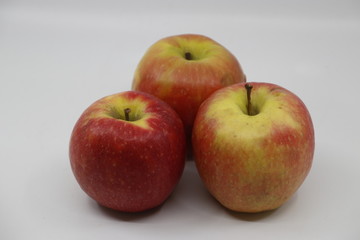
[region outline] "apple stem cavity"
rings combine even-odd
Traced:
[[[131,109],[130,108],[126,108],[124,109],[125,119],[126,121],[130,121],[130,116],[129,115],[131,111]]]
[[[188,60],[193,60],[193,57],[191,53],[189,52],[185,52],[185,59]]]
[[[247,94],[247,112],[249,116],[251,116],[256,115],[253,110],[253,107],[251,101],[251,93],[253,86],[248,83],[246,83],[245,86]]]

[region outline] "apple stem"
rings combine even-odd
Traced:
[[[189,52],[185,52],[185,59],[188,60],[192,60],[193,58],[191,53]]]
[[[253,86],[248,83],[246,83],[245,86],[247,93],[247,100],[248,104],[247,105],[247,109],[248,115],[253,116],[254,114],[253,115],[253,110],[251,102],[251,93]]]
[[[131,110],[130,108],[126,108],[124,109],[125,119],[126,121],[130,121],[129,112],[130,114]]]

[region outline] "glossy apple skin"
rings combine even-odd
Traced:
[[[195,160],[198,171],[207,189],[222,205],[231,210],[242,212],[260,212],[277,208],[289,199],[301,185],[308,174],[312,164],[315,143],[314,136],[314,129],[310,115],[304,103],[295,95],[289,91],[277,85],[266,83],[250,83],[253,87],[251,95],[251,101],[258,114],[250,117],[247,113],[247,95],[243,82],[217,91],[212,95],[201,105],[194,124],[193,135],[193,140]]]
[[[136,69],[133,81],[132,89],[149,93],[161,99],[166,102],[178,113],[184,124],[185,130],[190,140],[193,123],[199,106],[208,96],[216,90],[232,84],[246,81],[242,68],[236,58],[223,46],[206,36],[193,34],[184,34],[168,37],[160,40],[151,46],[147,51],[141,60]],[[185,56],[186,52],[190,52],[193,59],[188,61]]]
[[[162,204],[173,191],[183,172],[185,159],[185,137],[182,123],[175,111],[162,101],[148,94],[132,91],[112,95],[101,99],[87,108],[77,122],[73,130],[70,142],[70,161],[73,172],[80,186],[87,194],[101,205],[120,211],[131,212],[138,212],[153,208]],[[122,110],[131,107],[132,121],[126,121]]]

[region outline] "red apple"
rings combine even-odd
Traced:
[[[277,85],[266,83],[255,83],[247,84],[243,83],[233,85],[217,91],[208,98],[200,107],[194,124],[193,135],[193,147],[197,169],[205,185],[211,194],[225,207],[235,211],[246,212],[259,212],[277,208],[289,199],[304,181],[311,167],[314,153],[314,131],[311,117],[304,103],[293,93]]]
[[[128,212],[137,212],[153,208],[162,204],[172,192],[183,172],[185,160],[185,137],[182,123],[175,111],[162,101],[150,95],[140,92],[130,91],[113,95],[100,99],[87,108],[77,122],[73,130],[70,142],[70,161],[73,172],[80,186],[87,194],[101,205],[117,210]]]
[[[179,115],[183,122],[185,127],[186,135],[190,138],[194,119],[200,104],[212,93],[216,90],[235,83],[245,82],[245,76],[237,59],[223,46],[211,39],[205,36],[192,34],[171,36],[160,40],[151,46],[145,54],[138,65],[135,73],[132,87],[133,89],[149,93],[167,102]]]

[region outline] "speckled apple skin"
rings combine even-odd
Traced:
[[[250,83],[253,87],[251,95],[251,101],[258,114],[251,116],[247,114],[247,95],[244,83],[234,85],[219,90],[212,95],[201,105],[194,124],[193,137],[193,147],[197,169],[207,189],[222,205],[229,209],[240,212],[258,212],[275,209],[283,204],[293,195],[303,182],[310,170],[313,158],[315,145],[313,124],[309,113],[303,102],[293,93],[277,85],[266,83]]]
[[[219,89],[232,84],[246,81],[245,75],[236,57],[227,49],[219,43],[208,37],[197,34],[183,34],[164,38],[151,45],[140,61],[135,71],[132,89],[149,93],[161,99],[167,103],[178,113],[184,124],[186,134],[190,141],[193,123],[199,106],[210,94]],[[187,60],[185,56],[186,52],[192,53],[193,60]]]
[[[73,130],[70,142],[70,159],[72,170],[80,186],[87,194],[101,205],[120,211],[131,212],[138,212],[153,208],[162,204],[173,191],[183,172],[185,160],[185,137],[182,123],[175,111],[162,101],[148,94],[132,91],[112,95],[101,99],[87,108],[77,122]],[[128,107],[132,109],[133,118],[138,120],[128,121],[114,118],[114,110],[119,118],[124,118],[122,110]]]

